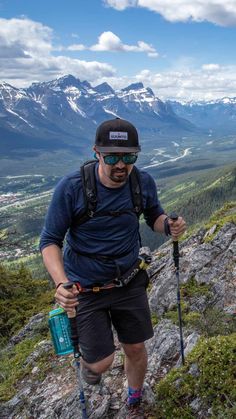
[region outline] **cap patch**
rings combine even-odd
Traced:
[[[114,131],[116,132],[110,131],[109,134],[109,140],[128,140],[128,132],[120,132]]]

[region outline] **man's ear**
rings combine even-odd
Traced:
[[[99,160],[99,154],[94,145],[93,149],[94,153],[94,159]]]

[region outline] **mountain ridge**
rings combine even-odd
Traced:
[[[6,149],[14,150],[23,145],[32,149],[39,148],[42,141],[42,148],[55,149],[61,149],[71,146],[76,146],[79,154],[84,146],[93,138],[97,125],[108,118],[120,117],[129,120],[137,127],[145,142],[153,143],[159,141],[160,144],[164,142],[168,143],[175,138],[213,134],[218,135],[236,133],[236,98],[225,97],[214,101],[182,102],[168,100],[164,102],[158,98],[150,87],[145,87],[142,82],[133,83],[124,88],[115,90],[106,82],[93,87],[87,80],[83,81],[69,74],[54,80],[40,83],[34,83],[26,88],[17,88],[5,82],[0,83],[0,135]]]
[[[204,129],[210,131],[208,132],[215,135],[236,134],[236,97],[224,97],[213,101],[199,101],[197,102],[193,101],[187,102],[167,101],[173,109],[176,114],[180,117],[187,119],[195,125],[200,126]]]
[[[24,89],[18,89],[6,83],[0,84],[0,134],[3,129],[10,133],[18,133],[25,136],[26,140],[29,139],[29,147],[34,147],[32,138],[40,138],[47,141],[50,147],[50,139],[63,139],[64,144],[75,144],[77,138],[80,138],[81,145],[85,145],[89,138],[93,136],[97,125],[106,119],[117,116],[131,121],[145,137],[157,135],[166,137],[170,136],[183,135],[187,133],[196,133],[199,129],[184,118],[177,116],[169,104],[166,104],[156,97],[150,88],[145,88],[142,83],[132,84],[123,89],[115,91],[106,83],[93,87],[86,80],[82,82],[71,74],[48,82],[34,83],[29,87]]]

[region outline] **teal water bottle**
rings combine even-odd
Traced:
[[[66,311],[62,308],[58,308],[49,312],[49,317],[48,322],[54,348],[57,355],[65,355],[73,352],[73,348],[71,340],[70,323]]]

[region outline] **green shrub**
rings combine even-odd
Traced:
[[[22,265],[18,270],[10,270],[0,264],[0,276],[1,280],[0,295],[0,344],[2,345],[6,344],[10,337],[14,334],[26,324],[30,317],[40,312],[48,312],[53,301],[54,290],[52,290],[48,281],[46,280],[33,279],[29,270]]]
[[[199,284],[193,277],[186,283],[181,285],[180,289],[181,297],[181,309],[183,326],[185,326],[193,328],[206,337],[221,335],[227,335],[236,332],[236,318],[224,312],[220,309],[211,305],[211,300],[212,296],[211,287],[209,284]],[[178,309],[177,305],[175,305],[164,314],[164,318],[170,319],[174,324],[178,325],[179,321],[178,314]],[[196,311],[191,311],[191,303],[196,302],[196,307],[199,297],[204,297],[206,302],[205,303],[206,308]]]
[[[201,410],[207,411],[211,408],[212,418],[233,418],[235,411],[236,389],[236,333],[228,336],[219,336],[206,339],[201,338],[195,348],[187,358],[185,366],[178,369],[173,369],[156,387],[156,419],[188,419],[196,417],[194,410],[190,407],[192,400],[199,398],[201,405]],[[194,365],[197,366],[197,371],[192,373],[190,367]]]

